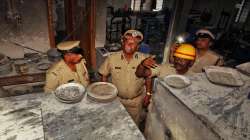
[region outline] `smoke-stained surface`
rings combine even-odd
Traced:
[[[30,52],[30,50],[23,49],[23,45],[40,51],[45,52],[49,49],[48,26],[47,19],[47,14],[46,1],[42,0],[35,1],[29,0],[23,1],[11,0],[7,0],[0,3],[0,44],[0,51],[13,58],[19,58],[23,56],[23,52]]]

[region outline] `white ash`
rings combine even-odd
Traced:
[[[210,82],[217,84],[229,86],[240,86],[244,85],[244,82],[242,80],[240,75],[237,70],[230,68],[226,67],[210,66],[209,67],[205,67],[204,69],[207,77]]]
[[[244,63],[236,66],[236,70],[237,69],[241,72],[249,76],[250,76],[250,62],[246,62],[248,63]]]
[[[170,76],[166,76],[164,79],[165,82],[170,86],[176,88],[183,88],[189,86],[191,84],[190,80],[186,77],[179,75],[168,75]]]
[[[70,87],[64,88],[57,90],[59,91],[56,91],[55,95],[60,98],[64,100],[73,100],[81,96],[82,94],[80,92],[79,88],[75,86]]]

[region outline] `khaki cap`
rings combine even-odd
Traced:
[[[215,39],[215,35],[214,37],[213,33],[206,29],[202,29],[198,30],[195,34],[196,35],[203,34],[201,35],[205,34],[209,35],[212,39]]]
[[[79,46],[80,42],[81,41],[65,41],[60,43],[57,45],[57,47],[58,49],[64,51],[65,50],[69,50],[75,47]]]
[[[132,30],[127,30],[124,34],[123,36],[131,35],[133,38],[137,38],[140,43],[143,39],[143,35],[140,31],[131,29]]]

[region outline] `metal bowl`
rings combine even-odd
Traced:
[[[51,67],[52,64],[50,63],[40,63],[38,64],[37,65],[37,69],[40,70],[44,70],[42,71],[47,70]]]
[[[61,51],[60,53],[56,48],[52,48],[47,51],[48,59],[49,61],[54,62],[58,62],[62,57]]]
[[[59,102],[68,103],[76,103],[81,101],[84,96],[85,92],[85,87],[80,84],[76,83],[68,83],[66,84],[61,85],[55,90],[54,94],[57,100],[61,101]]]
[[[164,76],[164,80],[166,84],[172,87],[177,88],[184,88],[190,85],[191,83],[191,81],[189,80],[190,79],[182,75],[169,75],[165,77]]]
[[[3,54],[0,53],[0,75],[8,74],[12,72],[12,63],[9,59],[8,57]]]
[[[17,73],[22,74],[28,73],[29,69],[28,63],[27,60],[21,59],[17,60],[15,60],[14,63],[15,69]]]
[[[5,64],[10,60],[6,57],[8,56],[4,56],[6,55],[0,53],[0,65],[3,65]]]
[[[95,101],[100,102],[108,102],[112,101],[117,97],[118,91],[115,85],[112,84],[107,82],[97,82],[95,83],[94,83],[88,86],[87,91],[88,98],[89,98]]]

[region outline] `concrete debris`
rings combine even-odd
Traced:
[[[191,83],[191,82],[187,77],[180,75],[168,75],[170,76],[166,76],[164,79],[165,82],[170,86],[176,88],[184,88],[190,85]]]
[[[250,62],[246,62],[248,63],[244,63],[236,66],[236,70],[237,69],[241,72],[249,76],[250,76]]]
[[[235,70],[231,68],[224,67],[212,66],[208,66],[210,67],[205,67],[205,72],[207,77],[210,82],[217,84],[229,86],[240,86],[244,85],[244,83],[241,78],[239,73]]]
[[[219,137],[214,133],[209,130],[207,126],[206,126],[185,106],[181,103],[179,99],[175,98],[178,96],[181,97],[191,97],[188,95],[183,95],[181,91],[182,91],[188,88],[183,89],[174,89],[170,87],[169,87],[162,81],[160,81],[159,85],[157,85],[156,93],[155,94],[152,98],[152,102],[154,103],[157,114],[157,117],[160,118],[163,123],[170,132],[171,134],[171,138],[169,139],[180,140],[213,140],[219,140]],[[194,102],[194,99],[192,99],[188,98],[189,101]],[[187,88],[191,87],[194,85],[192,84]],[[184,102],[186,101],[180,100]],[[190,105],[189,108],[191,108]]]
[[[250,100],[247,99],[250,89],[250,77],[246,75],[242,74],[238,72],[243,82],[244,80],[244,85],[239,87],[227,86],[223,86],[210,82],[207,77],[205,73],[200,73],[187,77],[192,81],[192,85],[186,88],[182,89],[175,89],[168,86],[167,88],[190,109],[200,116],[205,116],[201,119],[207,124],[222,138],[226,140],[250,140],[250,114],[249,110],[250,104]],[[165,98],[161,100],[167,101],[170,102],[170,101],[165,99]],[[170,104],[166,107],[170,108]],[[164,94],[167,90],[163,92]],[[165,83],[161,85],[165,85]]]
[[[160,117],[160,114],[156,111],[155,107],[152,102],[149,106],[149,111],[147,117],[146,123],[145,130],[144,132],[147,139],[148,140],[170,140],[170,137],[169,137],[167,132],[169,132],[169,130],[166,130],[165,125],[164,127],[163,123],[159,117]]]

